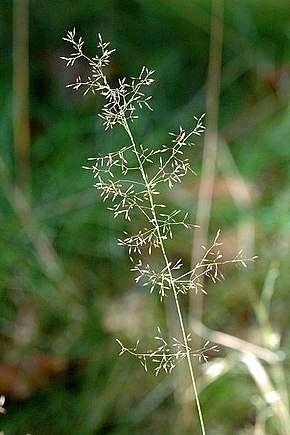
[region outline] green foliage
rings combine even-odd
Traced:
[[[145,375],[130,357],[117,358],[118,347],[114,341],[115,335],[128,342],[140,336],[128,333],[138,318],[146,319],[152,313],[143,332],[146,340],[160,317],[157,300],[149,302],[141,291],[135,300],[131,292],[134,282],[127,272],[131,265],[115,242],[121,233],[120,222],[110,217],[91,185],[91,174],[81,169],[89,155],[105,154],[117,144],[124,145],[124,135],[118,130],[105,134],[94,116],[99,107],[94,98],[78,96],[65,88],[65,84],[73,80],[59,59],[65,49],[61,38],[67,29],[75,27],[87,42],[88,53],[94,55],[95,37],[99,32],[118,49],[108,73],[113,84],[119,77],[137,75],[142,64],[157,71],[154,91],[159,97],[154,103],[154,112],[140,118],[135,128],[144,145],[167,142],[166,132],[181,124],[189,128],[193,113],[204,113],[211,5],[209,1],[169,0],[116,0],[84,1],[72,6],[70,2],[30,1],[30,96],[32,221],[23,220],[23,212],[17,213],[6,191],[14,187],[16,174],[13,140],[12,39],[13,23],[12,2],[4,0],[0,4],[1,90],[0,121],[1,156],[8,172],[0,172],[0,300],[1,368],[21,362],[21,373],[31,366],[31,355],[57,356],[65,366],[64,371],[38,375],[43,382],[36,391],[31,389],[31,379],[28,375],[28,394],[21,397],[14,393],[6,394],[5,415],[1,415],[1,429],[8,435],[24,433],[63,434],[126,433],[129,426],[132,433],[165,433],[178,431],[175,417],[179,408],[168,382],[164,380],[158,388],[154,375]],[[260,257],[251,283],[232,270],[224,284],[213,289],[209,286],[203,322],[214,329],[259,342],[257,320],[251,298],[258,299],[272,260],[277,260],[280,272],[268,315],[273,329],[281,336],[281,350],[288,359],[289,337],[288,293],[289,235],[289,0],[269,1],[242,1],[225,2],[225,27],[220,112],[220,130],[226,139],[241,174],[254,189],[252,213],[257,233],[255,251]],[[251,403],[261,393],[237,361],[237,366],[204,389],[201,394],[209,434],[251,433],[257,413],[263,414],[263,403]],[[212,215],[211,234],[219,227],[234,232],[246,213],[237,210],[229,197],[216,193]],[[193,213],[196,187],[189,183],[170,197],[172,207]],[[173,256],[185,256],[185,265],[190,265],[191,241],[182,234],[170,248]],[[193,169],[199,174],[201,159],[201,146],[192,150]],[[281,433],[276,417],[272,415],[267,422],[267,434]],[[55,263],[45,262],[44,247],[51,246],[57,255]],[[128,317],[136,320],[128,324],[118,308],[131,306]],[[44,235],[48,242],[37,251],[35,236]],[[224,246],[233,243],[230,234],[224,238]],[[81,63],[79,73],[88,73],[86,65]],[[136,386],[131,379],[141,379]]]

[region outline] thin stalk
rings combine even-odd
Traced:
[[[200,231],[195,233],[192,254],[192,266],[196,263],[201,256],[201,245],[207,246],[208,234],[211,212],[214,183],[218,143],[218,128],[219,100],[221,73],[222,47],[223,39],[223,18],[224,0],[212,0],[211,36],[210,47],[208,71],[208,79],[206,99],[207,128],[205,133],[204,148],[197,207],[196,216],[196,222],[200,227]],[[189,308],[191,317],[198,321],[202,321],[203,305],[203,296],[201,292],[197,297],[191,298]],[[195,342],[199,343],[199,338],[195,336]]]
[[[201,429],[202,435],[206,435],[201,406],[198,393],[196,380],[195,377],[189,348],[187,344],[187,337],[185,329],[184,322],[173,277],[171,271],[170,265],[164,245],[159,226],[158,221],[155,210],[154,202],[151,190],[148,179],[139,155],[136,144],[126,119],[124,119],[124,123],[123,125],[129,137],[133,147],[134,152],[138,161],[140,172],[144,182],[148,195],[152,216],[152,222],[156,229],[160,245],[160,247],[170,279],[179,322],[181,330],[182,337],[184,344],[186,352],[186,357],[190,374],[191,381],[197,408],[198,415]]]
[[[13,126],[14,146],[15,168],[16,179],[18,186],[22,186],[23,193],[26,197],[26,201],[29,206],[26,211],[28,219],[30,217],[31,211],[31,144],[29,118],[29,0],[14,0],[13,5]],[[15,190],[16,201],[18,201],[19,188],[16,185]]]

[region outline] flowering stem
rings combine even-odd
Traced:
[[[156,214],[154,201],[150,184],[138,152],[136,144],[129,126],[125,117],[122,124],[130,139],[133,149],[133,151],[137,159],[141,175],[145,185],[148,195],[152,217],[152,223],[156,230],[160,248],[164,259],[172,289],[181,331],[183,342],[184,344],[189,371],[196,404],[202,435],[206,435],[201,406],[195,377],[190,353],[190,349],[187,344],[187,335],[185,329],[184,322],[178,298],[178,296],[171,270],[171,265],[167,256]]]

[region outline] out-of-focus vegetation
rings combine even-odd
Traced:
[[[61,38],[74,27],[84,37],[88,53],[93,56],[98,32],[116,49],[108,73],[113,84],[120,77],[137,75],[142,64],[156,70],[151,112],[143,112],[134,127],[142,142],[150,147],[168,141],[167,132],[192,125],[192,116],[205,112],[211,17],[211,2],[206,0],[85,0],[81,2],[32,0],[27,4],[29,19],[29,118],[25,118],[25,104],[20,104],[17,96],[25,95],[25,67],[21,69],[24,54],[15,47],[25,22],[14,13],[22,2],[2,0],[0,7],[1,62],[0,153],[0,320],[1,338],[0,393],[6,396],[6,414],[1,416],[0,427],[6,435],[31,434],[163,434],[198,433],[198,421],[193,421],[186,391],[180,392],[175,377],[144,373],[135,360],[126,355],[119,358],[115,336],[130,343],[153,336],[159,322],[170,323],[170,304],[164,315],[157,297],[134,285],[130,262],[116,241],[124,229],[123,221],[111,218],[92,185],[91,174],[81,169],[87,158],[122,145],[126,137],[117,130],[105,132],[97,115],[101,102],[90,94],[85,97],[64,87],[88,67],[81,62],[76,64],[76,70],[67,69],[59,58],[71,52]],[[225,1],[219,123],[221,146],[218,151],[209,233],[210,239],[221,227],[225,251],[238,251],[241,246],[260,256],[258,262],[248,270],[228,269],[225,280],[214,287],[207,282],[208,293],[203,302],[202,321],[208,328],[229,334],[215,336],[220,348],[220,355],[201,367],[200,394],[206,426],[210,435],[244,434],[261,433],[274,434],[287,433],[287,413],[276,398],[280,395],[287,406],[289,377],[289,344],[290,178],[290,9],[288,0]],[[199,176],[172,193],[169,200],[195,217]],[[184,256],[190,264],[191,243],[186,232],[172,246],[172,257]],[[202,144],[201,140],[192,151],[192,164],[198,175],[202,165]],[[261,356],[252,344],[270,350]],[[205,340],[213,332],[202,330]]]

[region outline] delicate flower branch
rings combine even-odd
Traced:
[[[88,61],[92,71],[92,75],[87,77],[84,81],[79,75],[75,82],[66,86],[78,90],[85,87],[84,96],[90,91],[94,94],[97,92],[104,96],[107,101],[103,107],[100,117],[104,119],[104,124],[106,129],[111,128],[118,123],[123,125],[125,119],[135,119],[138,117],[135,112],[137,107],[141,108],[144,106],[152,110],[149,103],[151,96],[147,96],[141,91],[142,87],[151,85],[154,81],[152,77],[154,71],[150,70],[143,66],[139,75],[137,78],[131,78],[130,83],[127,83],[125,78],[119,80],[119,86],[116,88],[111,88],[104,73],[104,68],[109,65],[111,55],[115,50],[108,50],[109,42],[103,42],[101,35],[99,33],[99,42],[97,47],[100,53],[91,58],[87,57],[83,52],[83,46],[84,42],[81,36],[77,41],[75,38],[75,29],[68,32],[67,37],[62,39],[69,42],[73,45],[75,52],[66,57],[60,57],[66,61],[66,66],[73,66],[77,59],[82,58]]]
[[[202,349],[196,350],[192,350],[189,344],[191,340],[191,336],[189,333],[186,338],[187,340],[186,344],[174,337],[172,337],[172,342],[170,343],[162,337],[161,329],[157,327],[158,334],[154,337],[158,344],[157,348],[153,350],[148,350],[145,352],[138,352],[139,340],[136,343],[135,348],[127,348],[119,339],[115,339],[121,348],[119,355],[126,353],[130,354],[137,358],[146,371],[148,370],[148,361],[150,361],[154,364],[156,364],[155,371],[156,377],[162,369],[167,373],[171,373],[175,366],[185,358],[188,352],[189,352],[192,357],[197,357],[200,362],[208,362],[208,352],[218,352],[217,345],[209,346],[209,342],[206,342]]]

